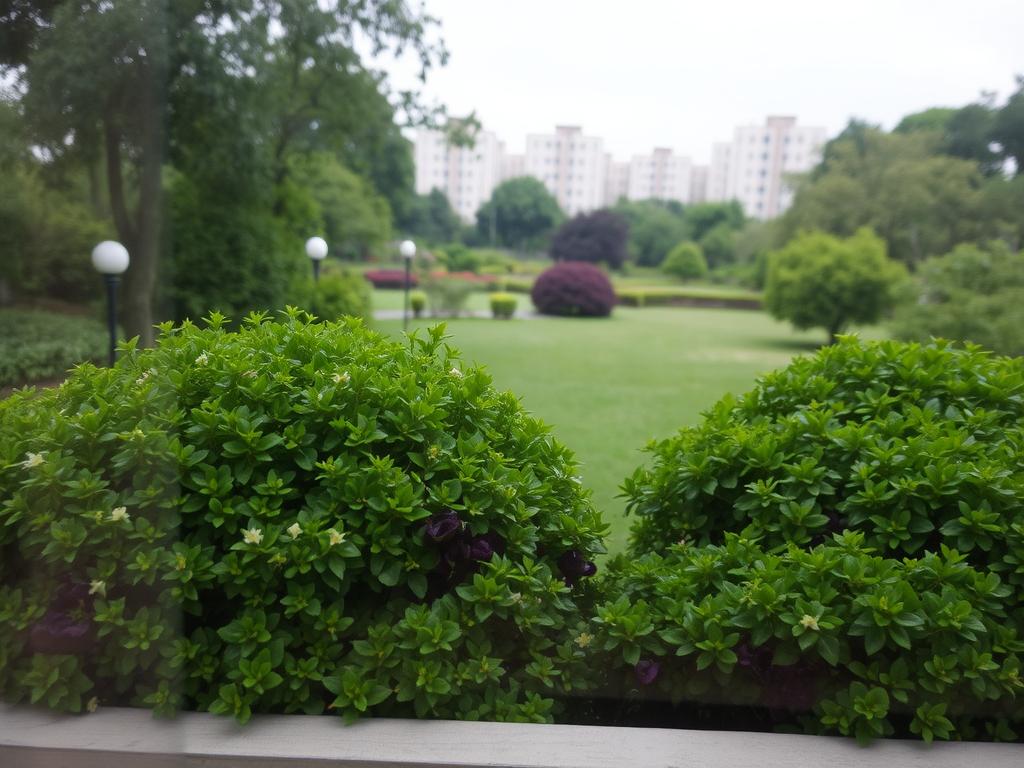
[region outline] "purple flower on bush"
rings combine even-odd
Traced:
[[[558,566],[567,584],[570,586],[574,585],[578,579],[592,576],[596,574],[597,568],[593,562],[585,560],[583,554],[576,549],[566,551],[558,558]]]
[[[646,686],[652,684],[656,679],[660,671],[660,665],[658,661],[647,659],[642,659],[635,665],[634,672],[637,683],[642,686]]]
[[[429,518],[424,530],[425,535],[431,540],[436,543],[442,543],[448,541],[461,531],[462,527],[462,522],[457,513],[451,509],[445,512],[440,513]]]
[[[482,535],[471,540],[468,547],[468,557],[473,560],[480,561],[487,561],[492,557],[494,550],[490,542]]]

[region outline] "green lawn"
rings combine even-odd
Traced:
[[[626,540],[629,523],[624,517],[624,502],[617,497],[619,483],[646,459],[641,450],[650,439],[665,437],[698,420],[700,413],[727,392],[741,393],[751,388],[757,375],[786,364],[793,355],[811,351],[825,339],[822,332],[796,332],[760,312],[716,309],[617,309],[609,320],[546,319],[503,321],[464,319],[449,322],[448,331],[467,361],[486,364],[497,386],[518,393],[526,408],[553,426],[555,435],[577,452],[585,485],[594,491],[594,500],[611,526],[610,549],[621,550]],[[400,320],[374,323],[382,331],[397,335],[402,329]]]

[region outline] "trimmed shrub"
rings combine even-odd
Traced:
[[[817,733],[841,733],[864,741],[885,736],[1014,740],[1024,722],[1024,705],[1019,701],[1021,661],[1019,607],[1011,611],[1004,584],[993,573],[966,564],[963,555],[949,548],[906,559],[879,556],[860,533],[847,531],[810,550],[799,547],[771,548],[744,535],[726,534],[722,544],[702,546],[679,544],[660,554],[614,560],[600,586],[605,597],[584,637],[592,649],[591,665],[612,672],[606,695],[650,701],[683,700],[764,712],[762,722]]]
[[[255,712],[366,714],[549,721],[554,693],[574,689],[587,671],[582,650],[572,641],[583,624],[576,600],[585,593],[605,528],[576,479],[572,455],[508,393],[496,392],[483,369],[462,367],[438,328],[400,344],[368,331],[355,318],[336,324],[312,323],[297,309],[278,324],[253,314],[238,333],[224,331],[224,317],[211,316],[207,328],[165,325],[155,350],[128,350],[113,370],[82,366],[58,390],[18,394],[0,403],[0,691],[5,699],[40,701],[55,709],[79,711],[89,702],[151,707],[163,715],[184,708],[229,714],[244,722]]]
[[[494,317],[498,319],[509,319],[513,317],[518,303],[517,297],[512,294],[500,292],[490,294],[490,306]]]
[[[406,282],[406,276],[404,270],[400,269],[382,269],[380,270],[369,270],[363,273],[363,277],[370,282],[376,289],[404,289]],[[409,286],[417,286],[419,282],[418,276],[414,273],[410,273],[409,278]]]
[[[682,287],[672,287],[652,286],[645,288],[621,288],[616,291],[617,303],[625,306],[636,307],[673,306],[698,306],[761,309],[761,295],[755,292],[732,288]]]
[[[707,263],[699,245],[692,242],[681,242],[670,251],[661,265],[661,270],[665,273],[684,281],[696,279],[704,276],[707,272]]]
[[[1024,648],[1024,455],[1024,360],[990,356],[977,348],[959,350],[944,342],[924,345],[891,342],[866,344],[844,336],[837,345],[762,378],[752,393],[718,402],[699,425],[652,445],[653,467],[639,469],[624,485],[629,511],[639,518],[632,530],[632,552],[664,555],[618,568],[631,590],[618,581],[603,587],[608,595],[635,593],[631,611],[650,615],[634,619],[651,630],[637,650],[608,640],[606,646],[630,651],[626,661],[650,655],[684,658],[674,673],[709,670],[718,685],[737,691],[752,681],[759,703],[772,707],[772,690],[794,689],[789,707],[817,712],[815,728],[868,737],[887,735],[895,727],[930,738],[986,732],[1013,737],[1006,722],[1022,723],[1020,655]],[[604,627],[611,601],[597,612]]]
[[[603,271],[593,265],[582,262],[564,262],[555,265],[538,276],[531,291],[531,298],[538,311],[543,314],[564,316],[603,317],[609,316],[616,302],[615,293],[609,280]]]
[[[410,306],[415,318],[420,318],[426,307],[428,298],[426,292],[419,290],[410,292],[409,298]]]
[[[38,311],[0,310],[0,387],[24,385],[64,376],[71,367],[83,362],[100,362],[106,358],[109,344],[107,332],[102,324],[94,319],[61,315]]]

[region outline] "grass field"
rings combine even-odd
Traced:
[[[581,463],[581,477],[611,526],[610,549],[619,551],[625,544],[629,526],[622,499],[617,498],[619,483],[646,459],[641,450],[651,438],[663,438],[698,420],[700,413],[727,392],[740,393],[750,389],[758,375],[786,364],[793,355],[812,351],[825,340],[822,332],[796,332],[762,313],[748,310],[654,308],[644,309],[618,308],[609,320],[542,319],[505,321],[462,319],[448,322],[448,331],[467,362],[486,364],[497,386],[518,393],[527,409],[553,426],[555,435],[575,451]],[[401,333],[401,321],[376,321],[376,328],[394,335]]]

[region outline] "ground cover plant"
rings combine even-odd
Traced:
[[[1,310],[0,315],[0,388],[62,378],[74,366],[85,361],[100,361],[107,355],[108,335],[102,324],[93,318],[24,310]]]
[[[574,688],[584,671],[582,651],[571,641],[582,624],[576,598],[586,591],[604,527],[577,479],[572,455],[509,394],[495,391],[483,369],[461,364],[436,331],[399,344],[365,330],[357,320],[319,325],[294,309],[282,323],[251,315],[236,334],[214,315],[206,328],[164,326],[158,348],[140,352],[127,345],[115,369],[81,366],[59,389],[16,394],[0,403],[0,686],[5,700],[26,700],[73,712],[98,704],[132,704],[166,714],[183,707],[230,714],[243,721],[263,711],[536,720],[551,719],[554,692]]]
[[[814,713],[804,727],[869,739],[899,731],[930,738],[1016,737],[1024,723],[1020,666],[1024,640],[1024,361],[946,344],[864,344],[849,338],[763,378],[745,397],[722,399],[699,425],[651,446],[653,465],[638,470],[623,486],[636,519],[631,544],[634,560],[615,563],[606,591],[612,597],[597,609],[594,643],[653,680],[664,671],[664,691],[699,693],[713,683],[756,705]]]

